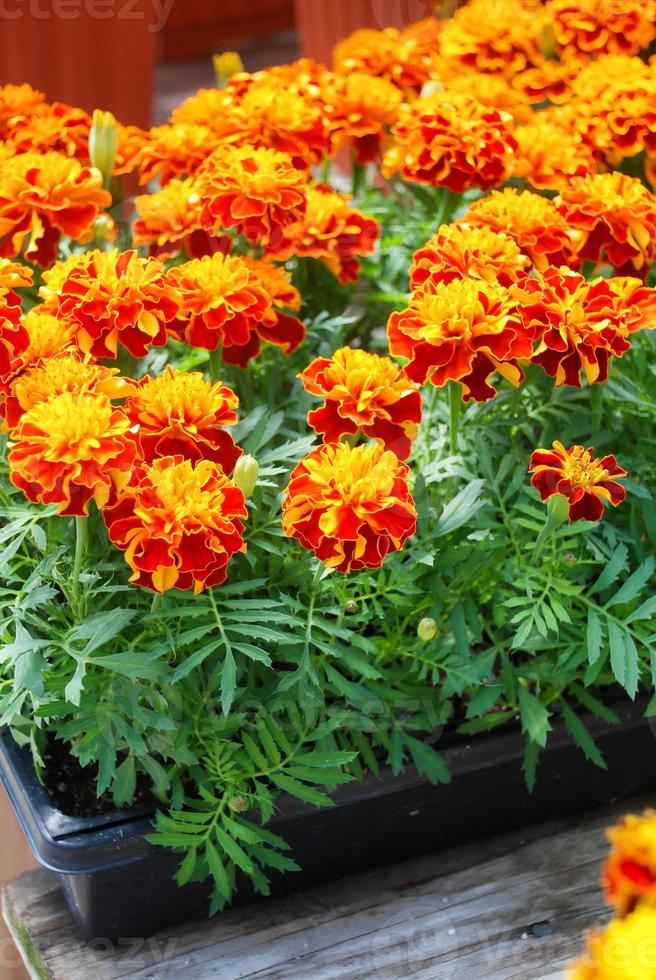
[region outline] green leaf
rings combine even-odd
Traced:
[[[197,853],[195,848],[191,848],[182,862],[175,876],[176,880],[180,886],[187,884],[193,876],[196,869],[197,859]],[[208,864],[209,867],[209,859]]]
[[[603,637],[601,621],[599,616],[595,609],[590,608],[588,616],[587,629],[587,654],[589,663],[594,665],[602,651],[602,641]]]
[[[221,847],[233,862],[237,866],[249,875],[253,873],[253,865],[250,859],[243,849],[226,833],[222,829],[217,827],[216,832],[217,839]]]
[[[637,596],[652,577],[654,572],[655,563],[653,557],[649,556],[639,567],[623,584],[618,591],[606,604],[607,608],[623,603],[629,602]]]
[[[586,758],[602,769],[606,769],[607,767],[602,754],[593,739],[580,717],[571,709],[567,703],[563,701],[561,704],[561,711],[567,730],[583,752]]]
[[[212,841],[208,839],[205,846],[205,854],[209,869],[218,890],[224,896],[229,897],[232,891],[226,871],[222,861]]]
[[[529,792],[533,791],[535,785],[538,762],[539,762],[540,746],[536,742],[529,739],[525,745],[522,769]]]
[[[286,775],[279,773],[272,773],[270,776],[271,780],[285,792],[305,802],[319,806],[332,806],[333,802],[328,796]]]
[[[137,609],[118,608],[92,616],[85,620],[77,626],[69,636],[69,642],[75,642],[79,640],[88,640],[83,652],[85,655],[93,652],[121,633],[137,614]]]
[[[437,537],[451,533],[470,521],[473,516],[478,512],[485,502],[480,495],[485,484],[485,480],[475,480],[470,483],[446,504],[433,530],[433,535]]]
[[[414,763],[418,771],[428,779],[433,785],[451,782],[451,774],[441,755],[425,742],[404,734],[404,741],[410,751]]]
[[[227,648],[225,652],[225,658],[221,674],[221,699],[222,709],[225,716],[229,714],[234,698],[236,687],[236,664],[231,649]]]
[[[134,756],[130,753],[118,768],[115,781],[113,787],[113,799],[117,806],[121,806],[131,802],[134,797],[136,789],[136,780],[135,761]]]
[[[627,560],[628,550],[625,545],[619,545],[612,554],[610,559],[597,580],[590,589],[590,593],[594,594],[602,591],[609,587],[619,576]]]
[[[522,685],[518,685],[518,693],[521,725],[523,730],[529,737],[533,741],[543,748],[546,743],[547,735],[551,728],[549,721],[549,713],[544,705]]]

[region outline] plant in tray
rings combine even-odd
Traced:
[[[592,54],[562,4],[502,9],[492,25],[474,0],[451,18],[371,38],[356,35],[340,46],[334,72],[307,60],[253,74],[238,71],[222,88],[201,91],[175,110],[169,123],[146,133],[45,100],[26,86],[0,88],[0,317],[0,413],[4,419],[0,490],[0,723],[30,749],[41,775],[54,739],[66,745],[102,797],[123,808],[146,789],[159,805],[150,840],[180,853],[179,882],[212,878],[214,911],[229,902],[242,872],[265,894],[268,872],[296,868],[285,841],[266,827],[283,794],[323,807],[340,784],[411,763],[434,784],[451,778],[438,741],[445,727],[466,737],[518,723],[525,736],[525,776],[532,787],[554,719],[559,717],[592,765],[606,764],[581,715],[590,712],[612,724],[614,699],[653,692],[656,680],[654,350],[656,203],[649,184],[655,166],[653,115],[641,108],[656,91],[655,65],[616,49],[617,18],[597,10],[599,46]],[[145,188],[133,203],[120,199],[120,176],[134,170]],[[334,158],[345,147],[353,154],[353,197]],[[653,36],[644,25],[635,50]]]

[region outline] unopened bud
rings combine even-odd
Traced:
[[[350,599],[345,602],[344,611],[348,614],[352,614],[356,612],[358,607],[356,601],[352,599]]]
[[[243,455],[237,461],[232,478],[233,482],[241,489],[245,497],[249,498],[252,494],[257,483],[259,472],[259,465],[256,459],[250,455]]]
[[[119,143],[119,137],[116,119],[112,113],[100,110],[94,110],[89,136],[89,155],[91,164],[101,172],[106,185],[112,176]]]
[[[244,70],[244,66],[241,57],[237,52],[231,51],[218,53],[213,56],[213,65],[215,73],[218,88],[224,88],[232,76]]]
[[[243,795],[238,795],[228,800],[228,807],[234,812],[241,813],[248,809],[248,800]]]
[[[429,642],[433,640],[437,633],[437,622],[432,618],[424,618],[418,623],[417,632],[419,639],[425,642]]]

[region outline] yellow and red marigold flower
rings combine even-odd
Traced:
[[[246,345],[236,345],[224,351],[224,361],[244,367],[252,357],[256,357],[260,350],[261,340],[279,347],[285,355],[293,353],[301,344],[305,336],[305,326],[295,314],[301,309],[302,301],[299,291],[291,284],[291,274],[282,266],[276,265],[269,259],[254,259],[246,257],[242,260],[249,270],[256,275],[261,286],[268,295],[269,303],[262,319],[255,323],[250,339]]]
[[[636,903],[646,901],[656,908],[656,810],[648,809],[641,816],[629,814],[607,832],[612,848],[604,868],[603,878],[607,900],[622,917],[633,911]]]
[[[125,553],[125,559],[132,571],[130,582],[158,593],[174,588],[191,589],[197,594],[226,580],[229,561],[236,552],[247,550],[242,537],[247,512],[243,492],[231,482],[219,465],[209,460],[192,461],[181,456],[168,456],[135,467],[129,484],[118,492],[103,512],[110,540]]]
[[[166,276],[163,265],[155,258],[142,258],[133,251],[120,252],[113,249],[108,251],[92,250],[77,257],[77,261],[67,261],[62,271],[55,267],[44,275],[45,288],[42,292],[45,308],[74,326],[77,344],[82,351],[97,357],[116,357],[119,343],[135,357],[144,357],[151,346],[163,346],[167,339],[167,324],[179,314],[180,300],[174,287]]]
[[[391,359],[357,349],[345,347],[336,351],[331,358],[316,358],[299,376],[307,392],[324,399],[322,407],[309,412],[308,423],[327,443],[337,443],[343,435],[354,435],[361,432],[369,438],[375,439],[404,461],[410,454],[422,415],[421,396],[416,386]]]
[[[111,205],[111,196],[102,186],[102,175],[96,169],[83,167],[79,162],[52,151],[43,153],[33,152],[16,155],[3,163],[0,179],[0,256],[13,257],[24,249],[28,259],[44,266],[55,260],[58,241],[63,233],[77,241],[93,226],[101,208]]]
[[[481,104],[510,114],[517,123],[528,121],[532,115],[532,110],[528,98],[519,90],[512,87],[508,79],[501,75],[492,75],[482,72],[468,71],[453,75],[449,74],[442,86],[450,92],[457,92],[474,97]]]
[[[505,0],[492,6],[485,0],[472,0],[459,8],[440,34],[440,54],[445,60],[461,70],[475,70],[492,74],[503,74],[509,77],[530,66],[542,63],[541,43],[544,26],[548,19],[542,4],[526,2],[522,0]]]
[[[520,191],[515,188],[492,191],[489,195],[474,202],[461,221],[467,225],[475,227],[484,226],[507,235],[516,242],[522,252],[529,256],[538,270],[553,266],[569,264],[572,255],[571,232],[567,223],[551,200],[530,191]]]
[[[559,62],[549,59],[545,59],[539,64],[529,68],[513,77],[511,83],[514,89],[522,95],[524,99],[532,105],[547,102],[559,105],[569,102],[572,97],[572,86],[582,69],[581,62],[577,59],[570,58],[563,62]]]
[[[146,135],[136,156],[140,183],[145,185],[157,177],[163,187],[170,179],[193,175],[218,144],[218,136],[206,125],[182,124],[171,125],[166,124],[150,130]]]
[[[625,323],[629,334],[643,329],[656,330],[656,288],[646,286],[642,280],[634,277],[613,277],[607,280],[613,292],[617,294],[625,319]]]
[[[360,265],[358,258],[372,253],[380,232],[378,221],[349,206],[349,197],[323,184],[307,188],[307,210],[303,217],[285,229],[281,247],[282,254],[318,258],[343,283],[358,282]]]
[[[177,255],[183,247],[191,257],[198,257],[211,251],[211,243],[219,244],[218,239],[211,239],[201,227],[201,201],[194,179],[188,178],[184,180],[172,179],[162,189],[150,194],[139,195],[135,200],[135,207],[138,216],[133,223],[133,243],[137,246],[146,244],[150,246],[150,252],[161,258]]]
[[[348,145],[352,149],[356,162],[363,164],[374,162],[381,157],[383,140],[388,129],[396,122],[403,99],[401,91],[390,80],[370,76],[362,72],[354,72],[345,76],[337,76],[333,86],[332,101],[326,112],[334,146]]]
[[[64,515],[85,515],[89,501],[93,498],[99,508],[105,507],[112,488],[127,480],[135,457],[135,444],[130,431],[130,421],[121,409],[114,408],[106,395],[86,390],[78,392],[66,391],[46,401],[39,402],[23,415],[13,432],[9,457],[10,479],[33,503],[58,504],[58,513]]]
[[[382,173],[388,177],[398,171],[405,180],[445,187],[459,193],[474,187],[485,189],[501,184],[512,172],[512,156],[518,147],[511,129],[512,117],[508,114],[483,105],[469,94],[445,91],[419,98],[413,103],[402,107],[398,122],[393,129],[395,143],[385,154]]]
[[[11,127],[10,123],[16,117],[23,117],[34,114],[45,103],[45,94],[35,89],[27,83],[17,85],[10,83],[0,86],[0,139],[6,139]]]
[[[458,278],[478,279],[490,283],[499,282],[504,286],[516,281],[529,271],[531,262],[511,237],[506,234],[484,226],[474,228],[462,223],[442,225],[427,244],[414,253],[410,274],[410,285],[412,290],[420,290],[428,280],[448,282]]]
[[[280,249],[282,235],[287,226],[303,219],[307,202],[307,174],[294,166],[290,157],[270,148],[226,145],[218,148],[197,173],[198,189],[202,202],[201,222],[204,228],[210,235],[216,235],[225,230],[234,229],[252,243],[260,245],[273,254]]]
[[[524,375],[515,360],[530,358],[535,334],[525,328],[509,290],[499,284],[471,279],[456,279],[427,285],[413,296],[408,309],[392,313],[388,325],[388,335],[391,354],[409,359],[405,371],[412,380],[423,384],[427,379],[438,388],[450,380],[456,381],[462,386],[464,400],[487,401],[497,393],[489,381],[492,374],[498,372],[513,384],[519,384]]]
[[[541,189],[564,190],[574,177],[581,177],[597,172],[597,163],[591,147],[575,132],[567,126],[559,125],[557,116],[549,116],[548,111],[535,114],[532,120],[516,128],[515,135],[518,145],[517,155],[514,168],[514,176],[525,179],[531,186]]]
[[[656,909],[647,904],[639,907],[625,918],[613,920],[605,929],[594,931],[587,936],[587,953],[566,972],[566,980],[656,980],[656,947],[653,939],[656,934]]]
[[[0,392],[4,388],[9,377],[14,370],[17,360],[25,351],[29,344],[29,335],[21,319],[21,299],[15,290],[32,284],[32,271],[20,263],[0,258]]]
[[[568,500],[568,515],[570,521],[582,520],[599,521],[604,513],[604,499],[616,507],[626,498],[626,490],[616,481],[627,476],[627,472],[619,466],[614,456],[610,454],[600,459],[595,458],[593,449],[585,449],[577,444],[568,450],[559,441],[554,441],[552,449],[538,449],[532,454],[529,466],[529,473],[533,474],[531,481],[544,502],[558,493]]]
[[[242,452],[224,427],[236,424],[238,399],[232,390],[220,384],[207,381],[200,372],[178,372],[167,366],[163,374],[152,378],[147,376],[140,381],[125,406],[125,410],[133,425],[138,428],[138,439],[143,459],[148,462],[167,456],[180,456],[195,462],[204,458],[218,463],[227,475],[232,474],[237,460]]]
[[[25,115],[14,118],[5,138],[18,154],[32,151],[43,152],[50,150],[56,151],[68,157],[74,157],[84,164],[89,165],[89,153],[88,146],[91,118],[84,110],[62,103],[57,102],[39,106],[36,110]]]
[[[6,426],[11,429],[15,427],[24,413],[40,403],[51,399],[64,392],[78,393],[84,391],[94,391],[106,395],[110,400],[127,397],[131,390],[133,383],[117,376],[119,370],[94,363],[88,356],[84,358],[75,352],[64,353],[32,365],[22,371],[12,380],[2,412]]]
[[[286,536],[293,537],[329,567],[341,572],[380,567],[388,553],[400,550],[416,528],[416,510],[408,485],[408,468],[396,456],[379,445],[352,446],[341,441],[336,445],[321,445],[302,460],[293,471],[283,499],[283,530]]]
[[[189,345],[212,351],[223,345],[225,355],[234,347],[247,348],[256,327],[264,318],[270,305],[270,297],[258,277],[242,258],[216,253],[173,267],[168,274],[168,279],[181,299],[181,310],[176,320],[169,323],[169,329],[173,335],[183,337]]]
[[[382,31],[364,28],[355,31],[336,45],[333,51],[333,68],[338,75],[345,77],[354,72],[361,72],[371,76],[384,78],[392,82],[405,92],[418,93],[428,80],[437,77],[438,54],[436,45],[419,34],[414,36],[411,31],[401,33],[392,27]]]
[[[580,54],[591,56],[607,53],[618,53],[634,55],[642,48],[646,48],[656,36],[656,6],[652,0],[550,0],[548,6],[554,38],[560,48],[563,57]]]
[[[595,262],[605,260],[619,273],[646,275],[650,264],[656,257],[656,199],[639,180],[618,172],[574,178],[554,202],[570,227],[575,230],[577,255],[580,259]]]
[[[527,329],[541,339],[531,359],[542,367],[549,376],[554,377],[556,386],[567,385],[581,387],[582,370],[589,384],[606,381],[612,355],[620,357],[631,347],[628,339],[627,312],[609,282],[603,279],[588,282],[576,272],[565,269],[547,271],[538,279],[527,278],[515,291],[522,319]]]

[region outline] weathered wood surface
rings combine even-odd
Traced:
[[[583,932],[607,919],[599,884],[601,863],[607,851],[603,830],[621,814],[655,802],[642,799],[585,815],[408,862],[227,913],[215,919],[187,925],[144,940],[126,940],[112,949],[94,950],[81,945],[53,877],[44,871],[30,872],[3,888],[3,913],[23,949],[32,976],[57,980],[167,980],[255,980],[407,980],[554,980],[562,975],[562,967],[580,951]]]

